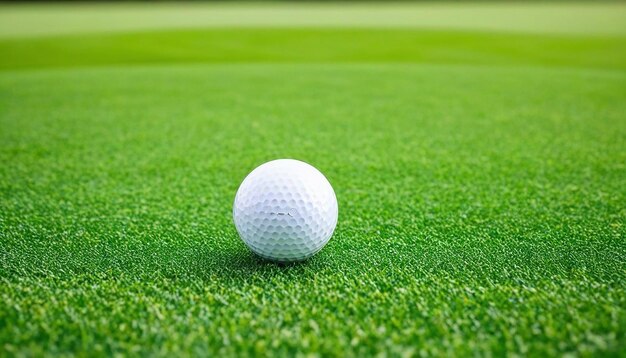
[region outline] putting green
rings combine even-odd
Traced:
[[[0,225],[0,355],[43,354],[207,355],[312,354],[337,356],[450,354],[619,355],[626,346],[626,242],[625,238],[626,88],[624,36],[615,34],[486,33],[474,30],[401,28],[343,28],[321,25],[307,28],[199,28],[183,30],[96,33],[87,25],[81,34],[3,36],[1,43],[0,82]],[[340,209],[337,231],[325,249],[305,263],[283,266],[256,259],[238,238],[230,217],[235,191],[247,173],[262,162],[281,157],[299,158],[318,167],[335,187]],[[28,6],[52,17],[59,8]],[[566,13],[583,5],[560,4]],[[76,5],[77,12],[92,8]]]

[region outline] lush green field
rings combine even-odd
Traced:
[[[499,4],[500,22],[508,13],[514,31],[494,20],[492,7],[467,4],[413,5],[415,21],[389,29],[379,18],[357,12],[350,18],[359,27],[341,27],[315,19],[305,27],[287,26],[276,15],[275,22],[210,26],[197,19],[193,29],[176,26],[180,13],[147,16],[147,28],[127,29],[131,21],[112,22],[108,32],[99,21],[71,21],[57,33],[46,34],[37,17],[62,25],[62,9],[80,11],[97,18],[106,5],[20,6],[0,6],[0,17],[19,25],[0,27],[0,270],[0,356],[54,354],[105,355],[247,355],[258,354],[356,356],[383,354],[398,356],[427,355],[624,355],[626,340],[626,30],[615,15],[625,11],[622,4],[589,5],[558,3],[565,15],[552,23],[531,21],[546,10],[541,4],[523,6],[534,16],[519,18]],[[265,161],[283,157],[298,158],[317,166],[333,184],[341,207],[337,231],[325,249],[305,263],[283,266],[256,259],[238,238],[230,217],[236,188],[248,172]],[[449,26],[451,16],[459,13],[457,6],[470,8],[485,21],[466,18],[462,29]],[[420,6],[440,11],[441,25],[426,22],[420,28]],[[256,4],[229,9],[253,16],[282,6]],[[210,11],[213,5],[183,4],[180,11]],[[583,27],[591,21],[603,24],[586,34]],[[332,14],[341,5],[314,5]],[[131,11],[150,13],[147,5],[134,5]],[[109,11],[124,13],[119,6],[109,5]],[[501,31],[485,32],[490,23]]]

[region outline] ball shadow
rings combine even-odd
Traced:
[[[310,258],[302,261],[292,262],[277,262],[265,259],[255,254],[245,247],[238,247],[216,252],[204,252],[202,256],[197,258],[205,269],[202,273],[199,272],[200,276],[213,279],[217,276],[222,278],[231,280],[236,279],[243,279],[255,277],[262,277],[269,278],[277,276],[292,275],[304,278],[308,277],[316,271],[311,269],[314,267],[319,268],[324,265],[320,258]]]

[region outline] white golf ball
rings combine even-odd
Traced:
[[[281,159],[268,162],[256,168],[244,179],[237,192],[234,203],[233,215],[236,228],[243,241],[253,252],[266,259],[283,262],[303,260],[312,256],[324,247],[331,237],[336,225],[338,216],[338,206],[335,194],[331,185],[322,173],[309,164],[297,160],[287,159]]]

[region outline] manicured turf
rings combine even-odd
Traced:
[[[308,28],[304,29],[216,29],[1,39],[0,51],[13,55],[0,57],[0,271],[0,355],[28,354],[249,355],[257,353],[359,356],[387,353],[391,355],[509,354],[560,355],[567,353],[621,355],[626,348],[626,81],[624,35],[599,36],[511,35],[451,31]],[[317,166],[333,183],[340,205],[339,227],[326,249],[302,264],[277,265],[255,258],[238,238],[230,217],[236,188],[248,172],[265,161],[284,157],[298,158]],[[368,37],[375,40],[375,49],[365,52]],[[505,44],[514,38],[522,47]]]
[[[0,39],[0,52],[7,55],[0,58],[0,69],[63,67],[130,64],[199,63],[232,63],[253,62],[276,63],[354,63],[358,62],[409,63],[422,62],[438,64],[521,65],[612,68],[626,69],[626,37],[614,36],[592,36],[578,37],[559,35],[514,34],[404,29],[277,29],[222,29],[105,34],[70,35],[54,37]]]
[[[517,2],[408,2],[282,2],[273,3],[251,2],[246,3],[230,2],[154,2],[149,5],[131,2],[105,3],[94,2],[46,4],[19,3],[3,5],[0,15],[0,37],[22,37],[93,33],[99,32],[112,33],[130,31],[232,27],[327,27],[424,28],[511,32],[591,35],[623,35],[626,31],[626,4],[618,1],[612,2],[531,3]]]

